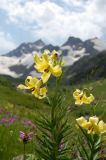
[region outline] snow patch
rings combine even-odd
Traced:
[[[27,69],[31,67],[32,66],[34,62],[33,59],[33,55],[29,53],[30,54],[25,54],[19,59],[21,60],[20,63],[21,64],[25,66],[26,66]]]
[[[64,50],[67,50],[67,55],[63,55],[62,57],[65,62],[65,66],[67,66],[71,65],[76,61],[77,61],[82,57],[85,55],[86,49],[85,48],[81,48],[78,50],[73,50],[73,48],[72,47],[67,45],[68,46],[63,46],[61,47],[60,56]]]
[[[15,57],[10,57],[0,56],[0,74],[7,75],[11,76],[16,78],[17,76],[17,74],[9,69],[9,67],[13,66],[11,65],[16,65],[18,63],[18,59]]]
[[[40,78],[41,74],[37,72],[35,71],[37,70],[32,70],[29,75],[39,78]]]
[[[106,42],[99,40],[101,39],[96,38],[94,39],[93,39],[90,41],[94,43],[94,48],[99,51],[101,51],[106,50]]]

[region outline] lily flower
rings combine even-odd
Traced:
[[[95,116],[93,116],[88,119],[90,120],[87,120],[83,117],[81,117],[77,119],[76,120],[79,126],[80,126],[88,131],[88,134],[101,134],[106,132],[106,123],[102,122],[104,121],[102,120],[99,121],[99,118]]]
[[[40,99],[45,98],[46,97],[47,89],[46,87],[42,87],[43,83],[41,79],[40,80],[36,78],[34,78],[30,76],[28,76],[25,81],[25,85],[21,84],[17,87],[20,89],[22,89],[31,90],[32,94],[36,97]]]
[[[56,60],[58,56],[57,52],[55,50],[54,52],[53,50],[52,55],[49,56],[47,52],[44,52],[42,56],[40,56],[37,54],[35,54],[34,59],[36,65],[34,66],[37,71],[42,73],[41,80],[42,78],[43,83],[46,83],[51,75],[56,76],[54,77],[58,77],[61,76],[62,72],[61,66],[57,60],[56,62]]]
[[[75,103],[76,105],[89,104],[94,101],[94,97],[91,93],[88,97],[86,93],[86,92],[82,90],[76,89],[76,91],[74,91],[73,96],[75,100]]]

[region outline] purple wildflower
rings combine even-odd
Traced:
[[[15,122],[16,118],[15,117],[11,117],[9,120],[9,124],[13,124]]]
[[[22,123],[25,125],[23,126],[27,127],[36,128],[35,124],[30,120],[25,119],[25,121],[24,119]]]
[[[16,119],[15,117],[9,117],[11,118],[5,117],[4,116],[1,120],[1,123],[6,125],[10,125],[14,123]]]
[[[8,124],[8,119],[4,117],[1,119],[1,123],[4,124]]]
[[[22,141],[23,139],[23,143],[26,143],[31,140],[33,136],[33,132],[30,132],[28,133],[20,131],[20,137]]]
[[[7,115],[11,115],[11,112],[6,112]]]

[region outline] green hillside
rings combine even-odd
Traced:
[[[39,117],[40,113],[49,115],[49,111],[50,109],[46,101],[47,100],[38,100],[33,96],[28,93],[28,94],[21,92],[17,89],[17,85],[21,82],[11,79],[8,80],[6,77],[0,77],[0,156],[1,160],[11,160],[13,156],[14,157],[23,153],[23,145],[19,138],[19,131],[32,131],[36,134],[36,126],[35,117]],[[106,108],[106,79],[102,79],[100,80],[91,82],[84,84],[80,84],[76,86],[66,86],[68,87],[63,86],[61,90],[66,96],[66,100],[64,105],[68,105],[69,117],[70,115],[69,123],[75,123],[74,122],[75,118],[76,118],[82,115],[87,115],[92,114],[93,111],[94,113],[93,107],[94,105],[98,105],[97,106],[95,110],[96,115],[101,115],[104,119],[106,123],[106,112],[105,114]],[[88,107],[89,106],[86,106],[78,107],[74,105],[74,101],[72,95],[73,91],[77,88],[89,88],[94,95],[95,97],[95,101],[93,105]],[[32,153],[34,149],[33,144],[31,144],[35,142],[31,141],[27,146],[27,153]],[[15,121],[10,122],[9,120],[12,118]],[[73,130],[76,129],[74,125],[75,124],[72,124],[73,128]],[[52,88],[49,89],[49,93],[52,89],[51,95],[53,92]],[[70,144],[74,143],[70,139]],[[74,136],[73,139],[74,140]]]

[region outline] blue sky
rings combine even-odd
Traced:
[[[65,42],[68,37],[71,36],[79,37],[84,40],[87,39],[95,37],[102,38],[100,39],[106,40],[106,0],[0,0],[0,54],[3,54],[17,47],[20,43],[25,42],[32,42],[41,39],[47,43],[51,43],[55,45],[60,45]]]

